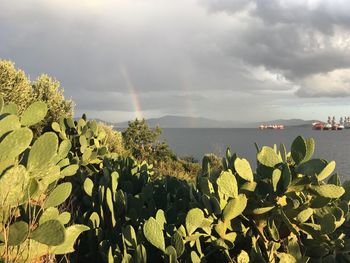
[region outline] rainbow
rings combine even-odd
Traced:
[[[121,66],[120,67],[120,71],[123,78],[129,91],[131,96],[131,100],[133,104],[135,115],[136,119],[140,120],[144,118],[142,112],[141,104],[139,99],[137,91],[130,78],[127,70],[125,66],[123,65]]]

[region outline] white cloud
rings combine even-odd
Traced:
[[[302,96],[309,97],[345,97],[350,96],[350,68],[345,69],[337,69],[330,72],[312,75],[305,78],[302,82],[303,87],[296,92]]]

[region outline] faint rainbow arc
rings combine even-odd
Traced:
[[[135,117],[140,120],[144,118],[143,115],[140,101],[138,95],[137,91],[130,78],[127,70],[125,66],[120,66],[120,71],[123,78],[130,93],[133,106],[135,114]]]

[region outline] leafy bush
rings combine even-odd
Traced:
[[[74,111],[74,105],[73,101],[65,99],[63,89],[58,81],[44,74],[38,77],[32,84],[32,91],[33,101],[41,101],[45,102],[48,107],[48,112],[43,122],[39,126],[35,127],[38,130],[37,133],[41,133],[41,130],[46,127],[50,127],[50,124],[55,121],[57,122],[62,117],[73,117]]]
[[[159,138],[161,134],[161,130],[158,126],[154,129],[151,129],[147,124],[145,120],[140,120],[136,119],[135,121],[129,123],[127,129],[122,133],[124,142],[126,149],[130,150],[132,155],[138,160],[145,160],[150,163],[164,162],[170,159],[175,159],[175,155],[164,141],[160,141]]]
[[[8,262],[31,262],[49,254],[66,254],[74,251],[73,246],[80,233],[89,229],[83,225],[64,226],[70,223],[71,214],[66,211],[59,210],[59,206],[69,197],[73,186],[69,183],[61,181],[64,177],[73,176],[78,168],[77,164],[71,164],[66,157],[70,149],[71,143],[66,140],[59,144],[57,136],[51,132],[44,133],[34,141],[32,131],[28,128],[39,122],[46,116],[47,106],[41,102],[36,102],[31,105],[19,116],[14,113],[14,105],[4,105],[4,101],[0,97],[0,224],[0,258]]]
[[[121,132],[115,130],[111,127],[107,125],[102,123],[98,123],[98,125],[99,129],[103,130],[106,135],[104,140],[104,144],[107,146],[108,150],[112,153],[116,153],[122,155],[128,155],[128,153],[124,147],[123,139],[122,136]]]
[[[13,103],[17,106],[18,113],[20,114],[32,103],[33,99],[32,89],[31,84],[28,78],[25,73],[21,70],[17,70],[14,66],[14,62],[4,60],[0,60],[0,94],[3,98],[6,104]]]
[[[48,108],[47,114],[43,120],[36,125],[31,127],[34,133],[35,137],[41,134],[44,128],[50,125],[53,121],[57,121],[62,117],[73,117],[74,105],[73,101],[65,99],[63,89],[58,81],[46,75],[41,75],[33,83],[30,80],[22,70],[17,70],[12,62],[4,60],[0,60],[0,95],[2,95],[6,103],[9,104],[14,103],[17,107],[18,114],[22,114],[25,109],[34,102],[39,101],[45,102]]]
[[[185,180],[189,182],[195,182],[198,174],[200,172],[201,168],[200,164],[191,160],[190,160],[179,158],[180,159],[170,160],[158,163],[154,166],[155,176],[156,177],[170,176],[175,177],[180,180]]]

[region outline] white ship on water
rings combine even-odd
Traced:
[[[327,122],[316,122],[312,124],[314,130],[337,130],[350,129],[350,117],[341,117],[339,121],[337,123],[334,115],[332,119],[329,115]]]

